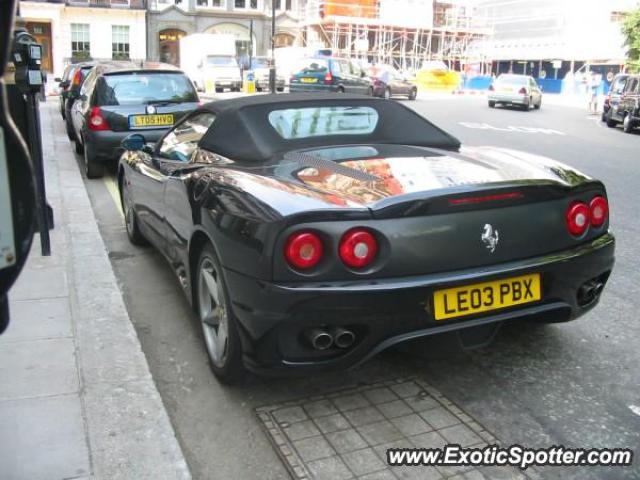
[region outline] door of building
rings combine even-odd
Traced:
[[[27,22],[25,26],[29,33],[31,33],[42,46],[42,70],[51,73],[53,69],[52,52],[52,48],[51,23]]]

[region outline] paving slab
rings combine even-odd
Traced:
[[[90,473],[89,453],[85,438],[81,402],[78,394],[26,399],[0,401],[0,477],[4,480],[43,480],[76,478]]]

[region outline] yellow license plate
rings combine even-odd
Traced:
[[[317,78],[302,78],[300,79],[302,83],[317,83]]]
[[[434,312],[436,320],[442,320],[485,312],[537,301],[541,299],[541,285],[539,273],[508,278],[487,282],[434,291]]]
[[[174,118],[173,114],[156,114],[154,115],[135,115],[131,117],[130,124],[133,127],[141,127],[164,126],[170,126],[174,124]]]

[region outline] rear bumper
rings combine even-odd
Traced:
[[[291,92],[337,92],[340,85],[327,85],[319,83],[315,84],[290,83],[289,90]]]
[[[124,151],[121,145],[122,140],[132,133],[138,133],[143,134],[147,142],[151,143],[156,142],[165,134],[169,127],[159,129],[140,129],[120,132],[118,131],[88,131],[83,134],[84,138],[84,146],[95,160],[104,163],[108,163],[117,160]]]
[[[313,284],[309,283],[277,284],[257,280],[226,269],[225,276],[232,299],[234,313],[240,322],[245,363],[249,369],[266,373],[335,369],[344,369],[359,364],[388,347],[407,340],[517,318],[542,316],[560,321],[575,319],[598,304],[599,295],[583,305],[578,300],[578,291],[583,284],[593,279],[606,282],[614,264],[614,237],[609,232],[583,246],[550,255],[469,270],[373,281],[355,281]],[[520,275],[540,272],[542,281],[542,300],[516,307],[444,321],[434,320],[430,305],[434,290]],[[310,327],[333,327],[346,327],[356,333],[356,343],[348,349],[313,350],[303,339],[303,332]]]
[[[505,103],[523,105],[527,104],[529,101],[529,96],[521,94],[510,94],[494,93],[490,93],[487,97],[489,101],[494,101],[497,103]]]

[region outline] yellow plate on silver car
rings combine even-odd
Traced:
[[[131,127],[147,127],[168,126],[172,126],[174,123],[174,114],[155,114],[153,115],[134,115],[130,117],[129,121]]]
[[[475,314],[533,302],[541,300],[541,287],[540,274],[532,274],[440,290],[434,291],[434,312],[436,320],[443,320]]]

